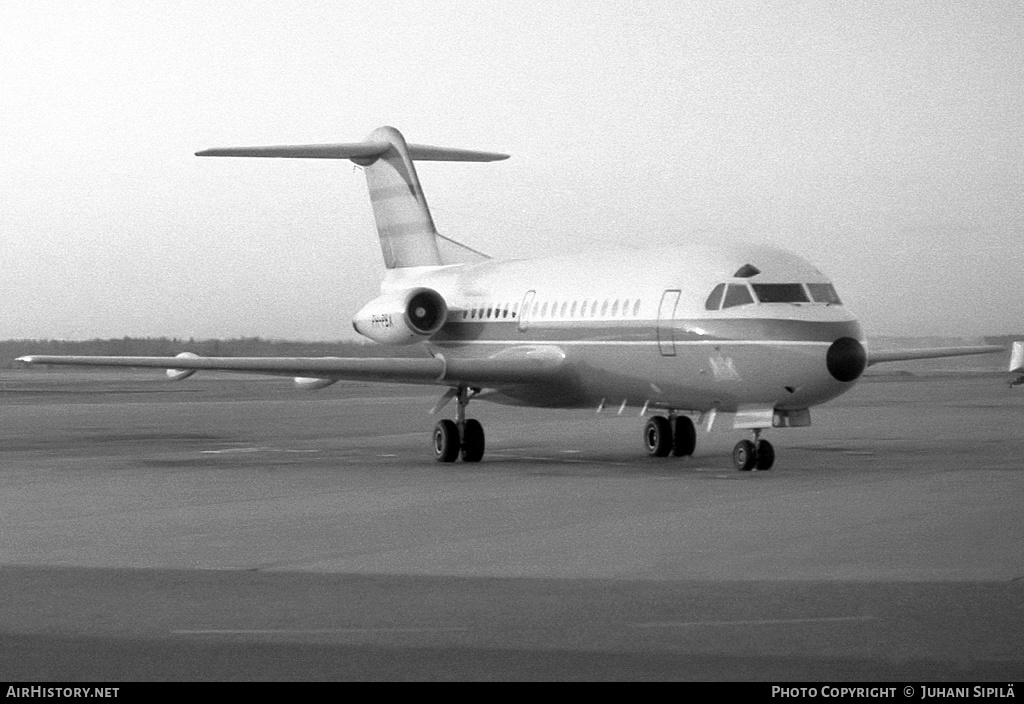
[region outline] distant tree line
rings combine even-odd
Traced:
[[[81,341],[24,339],[0,341],[0,368],[11,368],[15,359],[28,354],[63,355],[140,356],[173,356],[181,352],[190,352],[204,356],[247,357],[270,356],[295,357],[348,356],[363,357],[427,357],[427,352],[419,345],[392,347],[369,342],[319,342],[276,340],[253,337],[202,340],[173,338],[141,338],[125,337],[117,339],[97,339]]]

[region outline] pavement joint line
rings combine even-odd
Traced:
[[[808,623],[861,622],[865,621],[878,620],[873,616],[848,616],[846,617],[829,617],[782,619],[754,620],[719,621],[662,622],[654,622],[633,624],[633,628],[665,628],[711,626],[737,626],[760,625],[772,625]]]

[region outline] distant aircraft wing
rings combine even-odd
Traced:
[[[1006,351],[1006,347],[995,345],[973,346],[913,349],[882,351],[870,351],[868,355],[868,366],[879,363],[962,356],[988,354]]]
[[[167,369],[175,373],[171,378],[184,378],[184,371],[212,370],[294,377],[310,380],[319,379],[327,381],[352,380],[455,386],[460,384],[479,385],[546,383],[561,367],[566,355],[556,347],[531,347],[511,348],[488,358],[448,360],[441,355],[429,358],[351,358],[329,357],[201,357],[187,353],[174,357],[84,356],[27,355],[16,360],[25,365],[58,365],[147,368]]]
[[[1011,361],[1009,365],[1010,381],[1010,387],[1017,386],[1024,384],[1024,341],[1014,341],[1012,347]]]

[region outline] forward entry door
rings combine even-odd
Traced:
[[[532,311],[531,310],[533,301],[535,294],[535,290],[530,290],[525,294],[519,311],[518,328],[520,332],[526,331],[528,327]]]
[[[676,308],[681,294],[681,290],[666,290],[663,295],[658,309],[657,335],[660,354],[664,356],[676,356],[673,324]]]

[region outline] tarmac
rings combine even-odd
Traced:
[[[695,457],[656,459],[644,455],[637,412],[549,411],[472,403],[469,409],[487,431],[487,453],[480,464],[436,465],[430,451],[431,409],[442,390],[422,387],[339,384],[314,394],[294,390],[289,380],[211,374],[172,384],[152,373],[53,370],[0,371],[0,681],[514,680],[1015,681],[1024,673],[1024,391],[1008,389],[1003,374],[933,373],[867,378],[842,398],[812,411],[813,427],[768,431],[778,457],[771,472],[739,473],[732,468],[730,448],[745,435],[720,418],[712,433],[699,432]]]

